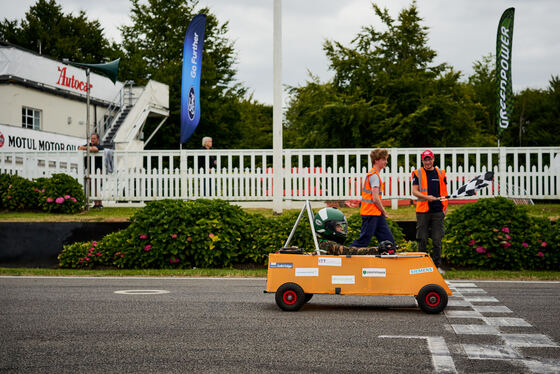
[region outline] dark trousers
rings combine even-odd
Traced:
[[[383,241],[387,240],[394,244],[394,239],[386,220],[383,215],[377,216],[367,216],[361,215],[362,221],[360,237],[354,241],[351,245],[351,247],[368,247],[372,237],[375,235],[379,243]]]
[[[417,211],[416,216],[417,220],[416,229],[416,238],[418,242],[418,252],[426,252],[427,243],[429,236],[432,240],[433,248],[431,256],[436,267],[440,267],[441,263],[441,253],[442,247],[441,243],[444,235],[444,218],[445,216],[443,212],[436,212],[418,213]]]

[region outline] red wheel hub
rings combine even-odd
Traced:
[[[434,292],[431,292],[427,294],[425,298],[426,304],[431,307],[435,307],[438,306],[441,300],[441,299],[438,293]]]
[[[297,301],[297,297],[296,293],[292,290],[287,290],[289,291],[284,292],[283,297],[283,302],[288,305],[292,305]]]

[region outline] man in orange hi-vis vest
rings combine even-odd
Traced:
[[[375,235],[380,244],[385,241],[391,242],[394,249],[394,239],[386,220],[387,214],[381,202],[381,192],[383,191],[384,185],[379,174],[387,165],[388,150],[377,149],[370,152],[370,158],[373,166],[366,176],[365,180],[362,184],[360,213],[362,221],[360,237],[353,242],[350,246],[361,248],[369,246],[372,237]]]
[[[441,273],[445,273],[441,268],[441,244],[444,233],[444,219],[448,203],[447,200],[439,199],[448,195],[447,190],[447,183],[445,175],[445,170],[441,170],[434,166],[434,155],[432,151],[426,149],[421,156],[423,167],[413,171],[412,176],[412,194],[418,198],[416,209],[416,216],[417,220],[416,231],[416,236],[418,243],[418,251],[425,252],[429,236],[431,237],[433,245],[431,256],[436,266]],[[431,228],[431,236],[429,233]]]

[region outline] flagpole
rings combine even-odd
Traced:
[[[274,0],[273,19],[273,192],[273,212],[277,214],[282,214],[283,187],[282,158],[282,87],[282,31],[281,24],[282,0]]]

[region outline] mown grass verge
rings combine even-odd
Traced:
[[[56,276],[113,277],[216,277],[266,277],[266,269],[168,269],[150,269],[132,270],[128,269],[120,270],[115,269],[95,270],[62,269],[30,268],[5,268],[0,268],[0,275],[5,276]],[[560,281],[560,272],[556,271],[512,271],[498,270],[494,271],[486,270],[447,270],[444,276],[445,279],[486,280],[512,280],[535,281]]]

